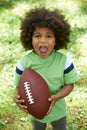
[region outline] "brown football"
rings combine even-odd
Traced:
[[[49,103],[48,99],[50,96],[50,94],[47,83],[46,82],[42,77],[42,76],[33,70],[29,68],[27,69],[25,69],[22,74],[20,80],[18,87],[18,91],[21,98],[22,99],[24,100],[24,104],[23,105],[27,106],[27,109],[30,114],[39,119],[45,118],[44,117],[47,113],[48,110],[50,106],[50,101]]]

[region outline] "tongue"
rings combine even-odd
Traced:
[[[43,46],[39,48],[40,52],[42,53],[46,53],[48,49],[46,48],[48,47]]]

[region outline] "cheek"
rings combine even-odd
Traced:
[[[35,52],[37,53],[38,51],[38,45],[34,43],[32,45]]]
[[[52,43],[51,47],[53,50],[56,44],[54,41],[53,44]]]
[[[32,44],[33,48],[35,45],[35,41],[33,37],[32,38]]]
[[[32,44],[33,48],[36,48],[36,45],[35,40],[32,39]]]
[[[32,44],[34,50],[37,50],[37,46],[34,44]]]

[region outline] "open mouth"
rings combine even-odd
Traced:
[[[43,54],[47,53],[48,49],[46,46],[40,46],[39,49],[40,53],[44,53]]]

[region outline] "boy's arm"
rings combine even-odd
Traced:
[[[51,103],[50,107],[47,113],[47,115],[51,112],[52,108],[56,101],[60,99],[65,97],[73,90],[74,84],[68,84],[70,85],[65,85],[59,92],[54,95],[53,95],[48,99]]]

